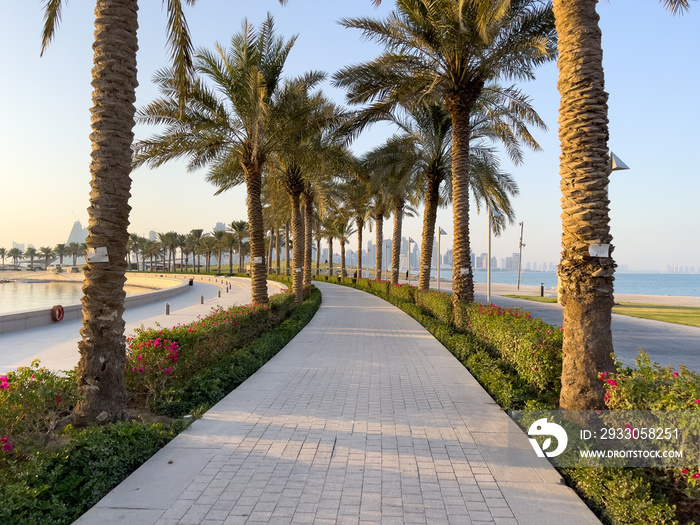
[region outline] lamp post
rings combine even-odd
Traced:
[[[407,281],[410,286],[410,273],[411,265],[410,267],[411,249],[411,243],[415,243],[415,242],[410,236],[409,239],[408,245],[407,262],[407,268],[408,266],[407,275]]]
[[[446,235],[446,232],[440,227],[438,227],[438,246],[437,269],[437,289],[439,292],[440,288],[440,276],[441,256],[440,243],[440,239],[442,235]]]
[[[497,211],[492,209],[490,205],[487,206],[488,220],[488,229],[487,260],[487,303],[491,305],[491,240],[492,222],[492,218],[499,218],[503,216]]]
[[[519,290],[522,259],[522,249],[525,245],[523,243],[523,233],[524,221],[519,223],[521,230],[520,234],[519,247],[519,254],[518,267],[517,286],[517,290]]]

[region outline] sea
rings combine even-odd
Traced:
[[[82,282],[60,282],[38,281],[32,282],[12,281],[0,283],[0,314],[45,308],[51,308],[55,305],[65,305],[79,304],[83,295],[82,288]],[[143,287],[125,286],[127,295],[142,293],[150,290]]]
[[[618,294],[627,294],[669,296],[685,296],[700,297],[700,274],[650,273],[640,273],[620,272],[615,274],[614,291]],[[544,272],[522,271],[520,275],[520,284],[539,286],[543,284],[546,290],[555,290],[557,285],[557,272]],[[518,271],[491,271],[491,283],[517,284]],[[483,270],[476,270],[473,275],[476,283],[487,283],[487,272]],[[440,274],[441,279],[449,279],[451,275],[451,269],[441,269]],[[433,277],[437,273],[433,271]]]

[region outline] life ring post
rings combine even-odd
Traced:
[[[56,322],[60,321],[63,319],[64,315],[64,310],[62,306],[60,305],[55,305],[51,310],[51,319]]]

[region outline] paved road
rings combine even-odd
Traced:
[[[613,314],[612,320],[613,345],[616,356],[626,365],[632,366],[640,348],[645,350],[653,360],[663,366],[672,366],[677,369],[680,364],[696,371],[700,371],[700,328],[642,319]],[[516,307],[532,313],[533,317],[541,317],[545,322],[561,327],[563,320],[562,307],[555,303],[543,303],[492,295],[492,303],[505,307]],[[480,302],[486,302],[485,294],[477,293],[474,298]]]
[[[490,523],[531,525],[600,523],[545,459],[537,459],[528,441],[460,363],[419,324],[403,312],[370,294],[337,285],[317,283],[323,294],[323,304],[313,320],[277,356],[159,452],[80,519],[76,525],[142,525],[270,523],[287,524],[448,524]]]

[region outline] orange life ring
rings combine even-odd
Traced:
[[[57,305],[52,308],[51,313],[51,319],[54,321],[60,321],[63,319],[64,315],[64,311],[62,306],[61,305]]]

